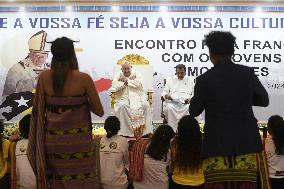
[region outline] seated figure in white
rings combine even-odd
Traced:
[[[161,94],[161,96],[165,99],[165,103],[163,105],[163,113],[168,123],[173,129],[176,133],[177,129],[178,121],[184,116],[189,114],[189,106],[190,100],[193,96],[194,90],[194,80],[186,75],[186,69],[185,65],[181,64],[180,64],[176,66],[176,75],[170,77],[166,79],[166,82],[165,87]]]
[[[152,120],[151,109],[149,103],[146,99],[146,94],[143,85],[141,74],[136,71],[132,70],[132,66],[128,62],[124,62],[121,66],[121,72],[119,73],[113,78],[111,91],[114,92],[116,102],[114,105],[115,114],[119,119],[121,123],[121,128],[118,134],[120,135],[132,137],[134,136],[134,130],[133,126],[134,122],[133,119],[139,114],[141,124],[144,125],[143,132],[143,136],[152,132]]]

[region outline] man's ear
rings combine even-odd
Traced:
[[[209,56],[212,63],[215,64],[216,56],[215,54],[209,51]]]

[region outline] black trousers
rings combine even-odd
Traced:
[[[10,178],[9,174],[7,174],[3,176],[0,180],[0,189],[10,189]]]
[[[274,178],[270,178],[271,188],[272,189],[284,189],[284,178],[278,179]]]

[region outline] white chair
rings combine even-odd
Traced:
[[[150,64],[149,66],[149,61],[143,57],[137,54],[129,54],[122,58],[123,59],[118,60],[117,64],[114,69],[114,75],[115,75],[120,72],[121,72],[121,64],[122,64],[126,61],[130,63],[132,67],[132,69],[138,72],[142,75],[143,79],[143,85],[145,89],[145,91],[147,95],[147,100],[149,103],[151,107],[152,103],[153,85],[153,68]],[[111,92],[111,106],[113,109],[115,102],[116,104],[115,96],[114,92]]]

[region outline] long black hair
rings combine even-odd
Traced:
[[[104,129],[105,129],[107,134],[107,138],[111,138],[112,136],[117,135],[117,134],[120,129],[120,123],[119,119],[115,116],[109,116],[105,121],[104,125]]]
[[[57,95],[62,95],[64,89],[64,85],[69,71],[74,70],[78,70],[78,63],[75,52],[73,42],[72,40],[66,37],[61,37],[52,42],[51,49],[53,56],[51,63],[51,68],[53,71],[52,79],[53,85],[53,90],[56,96]]]
[[[163,125],[159,126],[152,137],[149,145],[146,151],[147,154],[151,157],[157,160],[160,160],[165,159],[166,162],[167,158],[167,154],[170,146],[170,142],[173,137],[174,137],[175,133],[172,128],[168,125]]]
[[[176,144],[176,152],[174,160],[174,167],[176,166],[179,170],[185,172],[190,171],[194,172],[199,170],[201,166],[202,161],[201,158],[201,154],[202,136],[199,125],[197,121],[194,117],[190,115],[185,115],[187,116],[182,117],[179,122],[178,125],[178,134],[175,140]]]
[[[0,121],[0,156],[2,156],[3,152],[3,146],[2,148],[3,139],[3,135],[2,137],[4,129],[4,123],[3,125],[2,121]]]
[[[272,139],[274,143],[276,149],[275,150],[276,154],[280,155],[284,155],[284,121],[282,117],[278,115],[273,115],[275,116],[271,116],[268,120],[268,132],[272,135]]]

